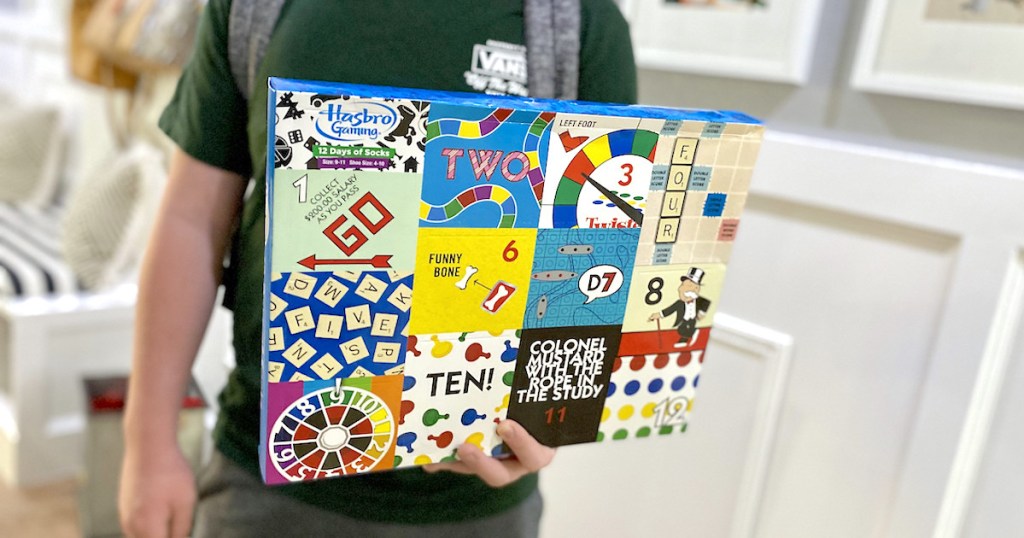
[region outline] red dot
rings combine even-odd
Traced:
[[[613,364],[612,371],[613,373],[620,369],[621,365],[621,358],[617,357],[616,357]]]
[[[687,366],[691,360],[691,356],[689,352],[681,353],[677,361],[678,366],[683,367]]]
[[[655,368],[662,369],[667,366],[670,360],[669,356],[666,354],[659,354],[655,360],[654,363]]]
[[[630,366],[631,370],[636,371],[640,370],[645,366],[646,362],[645,357],[641,356],[635,356],[630,362]]]

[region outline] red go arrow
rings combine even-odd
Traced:
[[[384,269],[391,268],[390,261],[391,255],[380,254],[367,259],[317,259],[315,254],[309,256],[298,262],[301,265],[311,270],[316,270],[318,265],[359,265],[368,264],[375,268],[379,268]]]

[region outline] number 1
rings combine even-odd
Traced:
[[[306,203],[307,199],[307,193],[308,175],[303,175],[291,184],[299,189],[299,203]]]

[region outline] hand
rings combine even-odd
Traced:
[[[118,503],[121,526],[128,538],[183,538],[190,535],[192,523],[192,517],[197,495],[193,472],[176,444],[163,449],[129,448],[123,461]]]
[[[654,321],[661,318],[662,317],[661,314],[656,312],[657,313],[653,313],[648,319],[648,321]]]
[[[553,460],[556,450],[539,443],[519,424],[511,420],[504,420],[497,426],[497,432],[512,451],[513,457],[501,460],[485,455],[477,446],[467,443],[462,445],[456,450],[460,461],[431,464],[424,467],[427,472],[447,471],[462,474],[475,474],[491,487],[503,487],[530,473],[534,473],[549,465]]]

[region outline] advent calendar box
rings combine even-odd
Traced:
[[[504,454],[495,424],[508,417],[522,423],[540,442],[552,446],[683,433],[764,128],[758,121],[740,113],[597,104],[270,79],[261,463],[266,483],[310,480],[452,460],[460,443],[473,443],[490,455]]]

